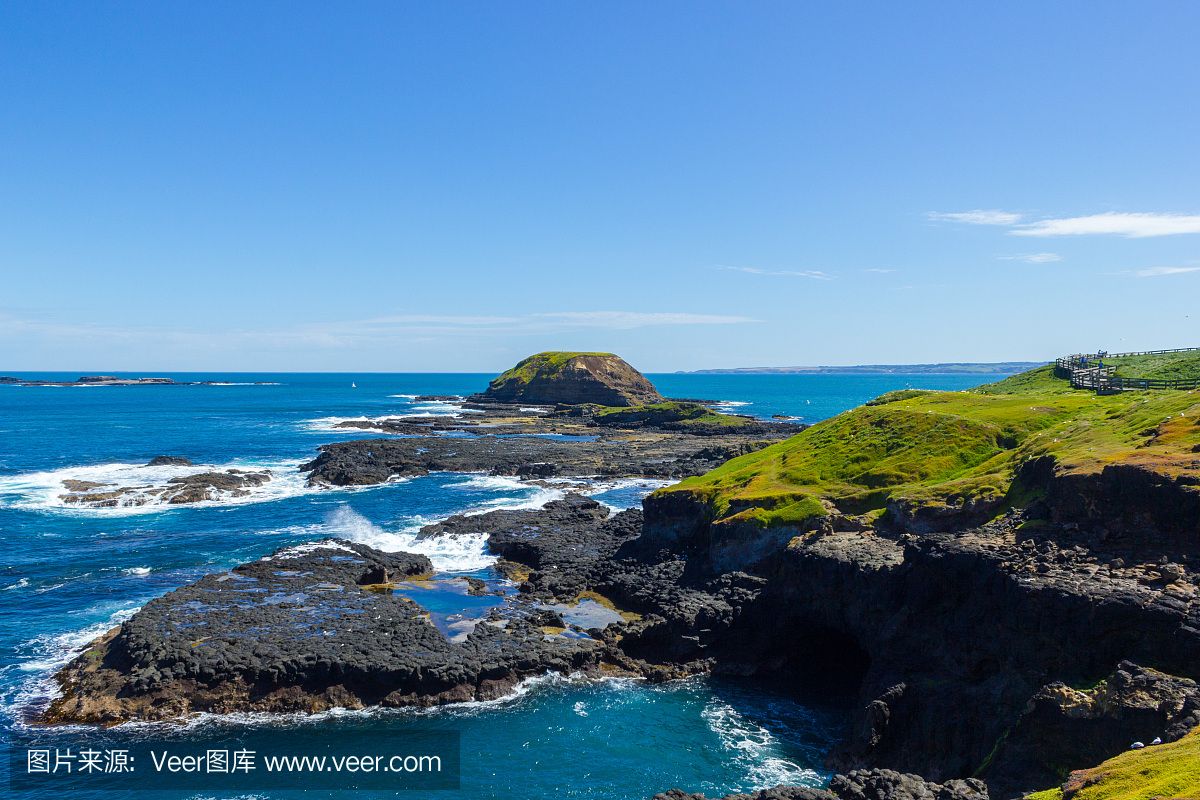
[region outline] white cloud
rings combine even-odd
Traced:
[[[1110,234],[1136,238],[1192,233],[1200,233],[1200,215],[1167,214],[1159,213],[1124,213],[1108,212],[1087,216],[1044,220],[1027,224],[1011,231],[1011,235],[1030,236],[1048,236]]]
[[[780,271],[766,270],[748,267],[716,265],[721,269],[725,269],[744,272],[752,274],[775,276],[788,276],[801,277],[822,280],[833,280],[835,277],[819,270],[805,271]]]
[[[1149,277],[1193,272],[1200,271],[1200,266],[1196,267],[1157,267],[1134,271],[1133,274],[1139,277]]]
[[[1016,260],[1028,263],[1041,263],[1061,261],[1062,257],[1058,254],[1045,252],[1047,253],[1020,254],[1018,255],[1000,257],[1001,260]]]
[[[895,272],[897,270],[891,269],[871,268],[867,268],[860,271],[866,272],[884,274]]]
[[[532,317],[546,320],[550,322],[575,327],[626,329],[659,325],[715,324],[732,324],[759,321],[749,317],[684,313],[596,311],[597,312],[553,312],[532,314]]]
[[[1015,224],[1021,220],[1022,215],[998,210],[975,210],[967,212],[947,213],[930,212],[926,215],[928,219],[935,221],[948,221],[979,225],[995,225],[1010,226]]]

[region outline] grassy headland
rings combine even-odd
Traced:
[[[1169,475],[1191,466],[1200,451],[1200,396],[1186,391],[1128,392],[1108,397],[1071,389],[1068,382],[1054,377],[1052,367],[1041,367],[968,392],[895,392],[816,425],[783,442],[730,461],[713,471],[662,490],[658,494],[685,493],[708,506],[710,521],[746,522],[763,527],[799,525],[814,517],[830,513],[831,505],[844,514],[884,510],[889,500],[904,499],[914,505],[960,505],[978,500],[1020,505],[1028,500],[1013,480],[1021,463],[1049,455],[1061,471],[1096,472],[1116,462],[1142,464]]]

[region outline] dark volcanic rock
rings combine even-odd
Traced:
[[[986,785],[978,779],[953,779],[941,784],[926,781],[918,775],[901,773],[885,769],[851,771],[848,775],[836,775],[830,782],[829,791],[840,800],[988,800],[988,791]]]
[[[194,466],[193,462],[189,459],[185,457],[175,456],[157,456],[147,463],[146,466],[154,467],[155,466]]]
[[[1128,749],[1133,741],[1151,742],[1156,738],[1165,743],[1176,741],[1200,724],[1200,689],[1195,681],[1175,677],[1142,667],[1129,661],[1123,661],[1109,678],[1090,690],[1073,689],[1062,682],[1056,682],[1041,688],[1028,703],[1018,724],[997,752],[994,771],[1000,774],[1025,774],[1045,771],[1044,764],[1098,764]],[[1047,783],[1054,780],[1047,774]]]
[[[501,696],[523,677],[553,671],[596,669],[605,646],[594,639],[549,635],[517,614],[497,622],[481,621],[459,641],[453,641],[432,625],[419,605],[381,586],[432,570],[426,556],[386,553],[343,540],[327,539],[285,549],[221,575],[211,575],[152,602],[92,647],[99,657],[82,656],[57,675],[65,693],[45,714],[46,721],[101,723],[133,718],[161,719],[201,710],[315,711],[333,707],[428,705]]]
[[[750,793],[728,794],[720,800],[988,800],[988,789],[982,781],[972,779],[947,781],[943,784],[928,782],[917,775],[900,773],[884,769],[854,771],[846,775],[834,775],[827,790],[793,786],[779,786]],[[706,800],[703,794],[691,794],[675,789],[654,796],[651,800]]]
[[[616,355],[604,353],[576,353],[548,352],[529,357],[493,380],[486,391],[469,398],[477,402],[508,403],[572,404],[593,403],[605,406],[634,406],[661,403],[665,400],[644,376]]]
[[[299,468],[310,473],[310,483],[339,486],[371,485],[385,482],[393,477],[423,475],[433,471],[479,472],[532,478],[596,475],[614,477],[682,478],[703,473],[723,463],[733,453],[749,452],[768,443],[741,436],[722,437],[715,446],[710,439],[689,436],[657,437],[586,442],[557,440],[530,436],[506,438],[482,436],[469,438],[428,437],[400,439],[371,439],[323,445],[319,456]]]
[[[738,793],[726,795],[719,800],[836,800],[835,796],[825,791],[810,788],[791,786],[778,786],[767,789],[759,790],[749,793]],[[705,795],[698,793],[692,794],[677,789],[673,789],[653,796],[650,800],[708,800]]]
[[[977,772],[1005,797],[1056,783],[1057,769],[1088,767],[1127,748],[1131,730],[1181,730],[1196,720],[1181,690],[1200,675],[1200,573],[1181,543],[1186,535],[1167,511],[1143,516],[1135,535],[1100,534],[1093,522],[1054,524],[1045,509],[1009,514],[981,526],[961,523],[943,532],[912,516],[890,515],[881,525],[835,513],[807,529],[712,526],[706,520],[706,510],[668,497],[648,498],[642,543],[686,555],[689,571],[744,569],[767,578],[764,587],[728,635],[714,668],[762,674],[811,670],[815,653],[835,656],[818,671],[858,674],[860,705],[851,737],[835,751],[832,764],[839,769],[885,766],[940,779],[970,776]],[[1083,702],[1067,686],[1094,685],[1124,659],[1153,666],[1169,674],[1147,689],[1146,678],[1129,671],[1137,700],[1130,705],[1110,688],[1099,699]]]

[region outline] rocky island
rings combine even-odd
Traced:
[[[754,448],[649,496],[641,509],[614,514],[588,498],[572,496],[541,509],[456,517],[422,529],[425,538],[486,534],[503,580],[485,581],[433,575],[423,558],[332,540],[286,549],[153,600],[58,674],[63,693],[42,716],[50,723],[172,718],[198,710],[318,710],[333,706],[426,705],[497,696],[525,677],[549,670],[665,680],[700,672],[769,677],[857,698],[851,733],[829,756],[836,776],[827,791],[782,787],[736,798],[945,798],[1102,797],[1109,783],[1138,775],[1165,796],[1196,796],[1200,774],[1200,403],[1190,391],[1128,392],[1106,397],[1076,390],[1043,368],[968,392],[896,391],[768,446]],[[453,468],[449,450],[423,465],[415,451],[384,446],[422,440],[369,440],[328,447],[310,468],[315,480],[380,482],[410,469]],[[668,424],[652,410],[572,409],[549,419],[648,426],[656,434]],[[495,438],[494,469],[527,475],[546,451],[521,452],[517,444],[536,437]],[[430,590],[460,597],[461,613],[437,616],[419,602]],[[658,797],[693,800],[698,796],[674,790]]]
[[[618,356],[610,353],[591,353],[552,351],[530,356],[493,380],[486,391],[471,397],[473,401],[499,403],[599,404],[605,406],[622,407],[660,404],[665,400],[644,376]]]
[[[460,406],[471,413],[453,416],[389,417],[341,422],[339,427],[397,435],[405,438],[361,440],[323,445],[319,457],[301,466],[312,484],[332,486],[369,485],[436,471],[479,471],[531,479],[566,476],[679,478],[702,474],[731,458],[793,436],[806,426],[793,422],[764,421],[751,417],[720,413],[698,401],[665,400],[645,377],[617,356],[599,353],[548,352],[531,356],[493,380],[487,391],[468,397]]]

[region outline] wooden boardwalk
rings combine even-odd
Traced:
[[[1055,365],[1056,376],[1070,379],[1073,388],[1088,389],[1101,393],[1108,393],[1129,390],[1155,390],[1200,389],[1200,379],[1178,379],[1174,380],[1134,378],[1116,376],[1117,367],[1104,364],[1104,360],[1122,357],[1200,351],[1200,348],[1177,348],[1179,349],[1116,353],[1074,354],[1057,359]]]

